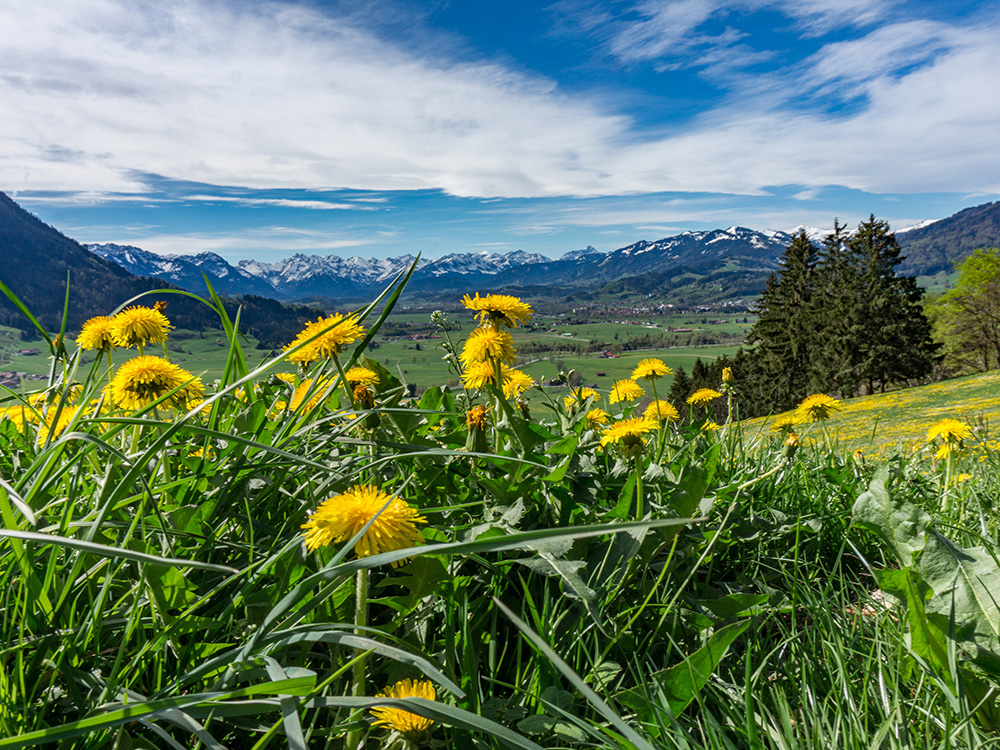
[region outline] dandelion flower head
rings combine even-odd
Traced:
[[[534,379],[530,376],[522,371],[504,366],[502,367],[503,389],[504,396],[508,399],[518,397],[535,385]]]
[[[465,388],[481,388],[488,384],[495,382],[495,368],[491,362],[486,361],[470,364],[465,370],[462,376],[462,381]]]
[[[37,441],[39,445],[43,444],[50,439],[54,439],[64,432],[77,414],[83,407],[79,405],[72,406],[63,406],[61,410],[54,406],[50,408],[44,420],[40,423]]]
[[[596,399],[600,396],[597,391],[588,387],[583,387],[564,397],[564,405],[567,411],[568,411],[576,405],[585,403],[590,398]]]
[[[632,379],[617,380],[613,386],[609,398],[610,403],[631,402],[641,398],[644,394],[644,390],[636,383]]]
[[[288,355],[289,361],[303,366],[319,360],[330,360],[346,346],[364,335],[365,331],[354,316],[345,317],[338,313],[331,316],[320,318],[316,321],[308,324],[283,351],[288,351],[308,341],[302,348]]]
[[[497,361],[511,363],[515,360],[513,337],[506,330],[485,326],[480,326],[472,331],[465,343],[461,356],[461,360],[465,366],[480,362],[488,362]]]
[[[690,395],[686,401],[690,405],[707,405],[712,401],[721,397],[722,394],[712,389],[706,388],[700,388]]]
[[[374,725],[387,727],[403,734],[414,734],[426,731],[433,724],[433,720],[425,718],[409,711],[392,707],[377,707],[369,710],[375,718]],[[436,697],[436,690],[430,681],[416,681],[408,679],[404,679],[378,693],[375,697],[400,699],[398,698],[418,697],[433,701]]]
[[[820,421],[828,419],[834,413],[843,409],[841,402],[825,394],[817,393],[807,397],[797,406],[797,411],[799,415],[812,421]]]
[[[330,379],[322,378],[316,382],[315,387],[313,378],[308,378],[303,381],[295,389],[288,407],[292,411],[296,411],[305,403],[304,411],[308,412],[314,409],[320,403],[331,383]],[[306,402],[307,395],[310,399]]]
[[[532,308],[517,297],[499,294],[490,294],[480,297],[478,291],[475,297],[470,297],[467,293],[462,300],[463,304],[467,309],[475,311],[477,319],[482,323],[488,323],[494,327],[504,326],[512,328],[519,324],[527,324],[534,314]]]
[[[617,422],[605,429],[600,442],[601,447],[612,445],[618,448],[624,455],[629,456],[637,455],[643,451],[645,446],[642,436],[652,431],[655,427],[654,423],[644,418],[631,418]]]
[[[776,417],[772,423],[772,430],[778,432],[788,433],[794,430],[795,427],[803,422],[803,416],[794,411]]]
[[[377,487],[369,485],[358,485],[349,490],[326,500],[312,513],[307,523],[303,524],[305,545],[310,552],[321,547],[351,539],[374,517],[374,522],[355,544],[354,551],[359,558],[412,547],[423,541],[415,524],[427,522],[417,509],[400,498],[394,498]],[[393,567],[403,563],[398,561],[393,563]]]
[[[648,358],[640,361],[635,368],[632,374],[632,380],[638,380],[642,379],[649,380],[655,380],[666,376],[672,374],[671,368],[658,359],[652,358]]]
[[[467,428],[485,430],[488,425],[488,414],[490,409],[484,406],[479,405],[474,407],[466,412],[466,422]]]
[[[354,387],[361,385],[368,387],[373,387],[379,385],[379,375],[373,369],[359,366],[350,368],[345,374],[348,384]]]
[[[609,425],[610,420],[610,414],[599,408],[595,408],[588,411],[586,417],[587,427],[592,430],[596,430],[603,426]]]
[[[157,309],[139,306],[132,306],[121,311],[112,319],[111,328],[111,335],[114,345],[125,348],[142,348],[147,344],[161,344],[166,341],[168,332],[171,326],[167,318]]]
[[[643,418],[654,421],[659,427],[659,423],[666,421],[675,421],[679,420],[680,416],[676,408],[668,401],[660,399],[650,403],[643,413]]]
[[[972,430],[970,426],[958,420],[949,418],[945,418],[934,424],[927,432],[927,438],[929,442],[933,441],[939,438],[943,440],[945,444],[952,444],[961,446],[964,440],[969,439],[972,435]]]
[[[113,333],[114,318],[107,316],[99,316],[87,320],[83,325],[76,342],[81,349],[88,350],[109,351],[114,346]]]
[[[158,408],[164,410],[175,408],[182,409],[204,398],[204,388],[200,379],[193,376],[187,371],[159,357],[147,355],[142,355],[128,361],[121,366],[110,384],[112,399],[116,405],[127,410],[136,410],[149,405],[178,388],[175,393],[160,403]]]

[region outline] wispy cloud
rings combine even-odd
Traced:
[[[995,192],[1000,190],[1000,151],[995,147],[1000,98],[985,94],[996,89],[1000,41],[996,16],[963,25],[914,19],[886,22],[891,4],[883,0],[746,0],[725,6],[718,0],[653,0],[590,12],[603,15],[584,24],[622,62],[701,66],[727,94],[670,136],[642,136],[633,121],[599,97],[566,94],[555,81],[494,61],[412,48],[365,25],[360,15],[334,15],[313,4],[209,0],[51,0],[42,4],[0,0],[0,184],[9,189],[140,195],[149,188],[143,175],[259,190],[350,188],[375,191],[435,188],[457,196],[621,195],[669,191],[760,193],[767,185],[839,185],[884,192],[942,190]],[[788,64],[775,57],[767,73],[750,75],[738,60],[761,62],[774,51],[754,48],[738,27],[708,33],[705,22],[763,9],[783,13],[799,34],[817,37],[846,24],[862,30],[850,40],[818,45],[815,54]],[[266,198],[259,205],[343,211],[349,202]]]
[[[353,202],[333,202],[318,200],[256,198],[225,196],[201,195],[190,195],[185,197],[185,200],[203,202],[230,203],[252,207],[257,206],[284,207],[311,210],[355,210],[370,211],[379,209],[373,206],[358,205]]]

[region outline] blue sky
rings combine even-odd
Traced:
[[[276,260],[294,253],[384,256],[522,250],[554,256],[592,244],[602,251],[691,229],[829,227],[835,217],[852,224],[873,213],[898,228],[1000,198],[1000,10],[994,2],[906,2],[902,0],[664,0],[523,2],[192,0],[50,0],[43,4],[0,0],[0,190],[81,242],[126,242],[160,253],[214,251],[229,259]]]

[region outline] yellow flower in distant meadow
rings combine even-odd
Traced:
[[[588,399],[595,399],[599,398],[599,393],[594,389],[587,387],[583,387],[564,397],[564,408],[568,411],[578,404],[581,405],[587,402]]]
[[[640,361],[635,368],[631,376],[632,380],[640,380],[638,379],[653,380],[658,379],[666,376],[672,374],[671,368],[666,365],[661,360],[653,358],[648,358]]]
[[[121,366],[110,384],[112,399],[116,405],[127,410],[136,410],[151,404],[172,391],[179,389],[157,406],[162,410],[173,408],[184,409],[204,398],[204,389],[200,379],[193,376],[187,371],[161,358],[143,354],[128,361]]]
[[[658,428],[661,422],[679,420],[680,416],[676,408],[668,401],[660,399],[650,403],[643,413],[645,419],[652,420]]]
[[[371,387],[379,385],[379,375],[373,369],[359,366],[350,368],[345,374],[348,384],[354,387],[361,385]]]
[[[394,498],[377,487],[369,485],[358,485],[348,491],[326,500],[312,513],[307,523],[303,524],[305,545],[310,552],[320,547],[351,539],[374,517],[374,522],[355,544],[354,551],[359,558],[416,546],[423,540],[415,524],[427,522],[417,509],[400,498]],[[402,561],[393,562],[393,567],[400,565]]]
[[[502,367],[503,389],[504,396],[509,399],[517,397],[535,385],[534,379],[522,371],[504,366]]]
[[[476,311],[478,320],[482,323],[488,323],[494,327],[505,326],[511,328],[519,324],[528,324],[534,313],[530,306],[514,296],[498,294],[489,294],[483,297],[477,292],[474,298],[466,294],[462,300],[464,306],[468,309]]]
[[[346,346],[364,335],[365,331],[354,316],[345,317],[338,313],[307,324],[291,343],[283,348],[286,352],[312,339],[300,349],[288,355],[289,361],[303,366],[319,360],[330,360]]]
[[[592,430],[596,430],[603,426],[608,425],[610,421],[610,415],[602,409],[596,408],[587,411],[586,419],[588,428]]]
[[[772,423],[772,430],[778,432],[788,433],[793,431],[795,427],[803,422],[803,416],[793,411],[776,417]]]
[[[712,389],[706,388],[702,388],[697,390],[687,398],[686,402],[690,405],[698,405],[700,406],[709,404],[713,400],[720,398],[722,394]]]
[[[110,329],[111,337],[114,345],[125,348],[142,348],[147,344],[161,344],[165,342],[171,325],[166,317],[157,309],[139,306],[132,306],[121,311],[113,317]]]
[[[114,318],[109,316],[99,316],[87,320],[83,325],[76,342],[82,349],[87,350],[110,351],[114,345],[113,336],[113,330]]]
[[[626,457],[635,456],[643,452],[645,445],[643,435],[649,433],[656,427],[654,423],[644,418],[630,418],[615,423],[605,429],[600,442],[601,447],[614,446]]]
[[[628,379],[623,379],[615,382],[612,388],[609,398],[610,403],[631,402],[641,398],[644,394],[644,390],[636,383],[632,380]]]
[[[406,735],[418,734],[432,727],[433,721],[406,710],[392,707],[378,707],[369,709],[371,713],[377,719],[372,723],[377,726],[384,726]],[[375,697],[391,698],[396,699],[414,697],[423,698],[432,701],[436,699],[436,690],[430,681],[416,681],[404,679],[378,693]]]
[[[487,361],[474,363],[468,366],[465,370],[461,378],[465,388],[480,388],[484,387],[488,384],[495,382],[495,369],[492,363]]]
[[[466,367],[478,362],[492,362],[496,360],[506,363],[512,363],[515,359],[513,338],[507,331],[497,328],[480,326],[472,331],[469,337],[466,341],[460,358]]]
[[[841,402],[820,392],[809,396],[802,401],[797,408],[797,412],[801,418],[809,418],[812,421],[820,421],[828,419],[834,412],[839,411],[843,408]]]

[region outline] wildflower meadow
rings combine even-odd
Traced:
[[[555,400],[522,370],[510,331],[532,319],[532,307],[514,296],[478,292],[462,298],[479,325],[458,339],[444,327],[440,351],[461,385],[414,391],[369,355],[367,344],[394,307],[407,278],[405,273],[368,306],[316,319],[275,355],[255,362],[217,296],[206,298],[227,334],[228,360],[222,379],[210,383],[170,362],[170,312],[133,299],[75,332],[46,332],[52,368],[44,388],[0,394],[0,598],[0,749],[5,748],[542,748],[967,748],[1000,745],[1000,567],[996,494],[998,467],[986,427],[942,406],[917,427],[924,447],[858,451],[831,428],[855,407],[822,394],[803,394],[799,409],[763,423],[740,422],[741,385],[727,369],[715,388],[699,388],[681,406],[665,400],[670,367],[648,358],[606,392],[582,386]],[[708,406],[725,403],[727,420],[710,421]],[[82,351],[100,355],[84,366]]]

